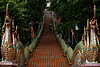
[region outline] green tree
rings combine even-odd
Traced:
[[[61,15],[62,19],[61,21],[63,24],[63,26],[66,26],[62,28],[67,29],[69,25],[71,28],[74,28],[76,24],[82,25],[86,25],[86,21],[88,17],[89,18],[92,19],[93,17],[93,7],[95,3],[97,6],[97,19],[98,19],[100,15],[99,15],[98,11],[99,13],[99,6],[100,8],[99,4],[99,0],[51,0],[52,4],[51,2],[51,8],[50,6],[51,10],[52,10],[56,12],[57,13],[57,17],[58,19]],[[80,28],[82,27],[81,25]]]
[[[30,33],[29,24],[33,19],[34,25],[34,29],[37,29],[35,23],[36,25],[36,21],[38,21],[42,18],[43,14],[43,11],[46,6],[46,4],[45,0],[3,0],[1,1],[0,2],[0,26],[2,26],[4,22],[5,15],[6,11],[5,13],[6,5],[8,2],[9,4],[9,11],[10,17],[12,20],[13,18],[16,26],[17,24],[18,28],[18,32],[20,36],[21,37],[19,37],[21,42],[25,45],[27,42],[29,38]],[[1,33],[1,29],[0,27],[0,31]]]

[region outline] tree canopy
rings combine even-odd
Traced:
[[[2,25],[3,25],[6,12],[5,13],[6,8],[6,4],[9,3],[9,11],[10,17],[12,20],[13,18],[16,26],[17,24],[18,28],[18,32],[20,37],[19,37],[21,42],[25,45],[25,43],[26,43],[28,39],[30,34],[29,25],[29,24],[32,20],[34,23],[33,22],[34,26],[33,26],[35,30],[36,28],[36,21],[40,21],[43,15],[44,8],[46,7],[46,1],[44,0],[1,0],[0,3],[0,37],[2,35],[1,32]]]
[[[97,10],[96,16],[97,15],[96,17],[98,21],[99,27],[100,25],[99,21],[100,23],[100,18],[99,20],[100,16],[100,12],[99,14],[100,10],[100,4],[99,6],[100,0],[51,0],[52,4],[51,2],[51,6],[50,9],[54,11],[55,13],[56,11],[57,17],[57,18],[61,17],[62,18],[61,21],[62,24],[58,24],[62,26],[61,27],[64,29],[62,30],[66,30],[68,27],[69,26],[72,28],[74,28],[77,23],[79,26],[79,28],[83,27],[85,25],[86,27],[87,22],[87,18],[92,19],[93,17],[93,15],[94,3],[97,7],[96,6]]]

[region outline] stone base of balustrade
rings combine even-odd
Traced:
[[[9,62],[0,62],[0,67],[16,67],[19,66],[15,63]]]
[[[100,67],[100,63],[89,63],[85,64],[80,65],[83,67]]]

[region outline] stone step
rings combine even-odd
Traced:
[[[45,19],[45,23],[43,32],[39,42],[37,45],[36,49],[35,49],[32,57],[30,57],[27,67],[69,67],[67,62],[67,58],[64,57],[63,54],[60,44],[59,44],[53,31],[49,31],[49,24],[52,24],[53,26],[52,19],[52,13],[51,12],[47,12]]]

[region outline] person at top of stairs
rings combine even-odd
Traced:
[[[49,31],[52,31],[52,24],[49,24]]]

